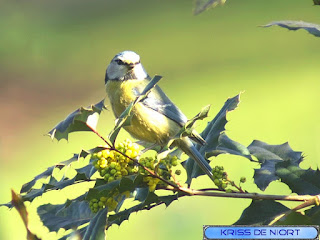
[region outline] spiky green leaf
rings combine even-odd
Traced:
[[[303,195],[305,194],[316,195],[320,194],[320,173],[319,169],[315,170],[310,169],[304,170],[306,169],[302,169],[297,165],[293,164],[289,161],[285,161],[276,164],[275,169],[275,175],[281,179],[281,181],[287,184],[293,192]]]
[[[38,207],[37,212],[41,220],[46,227],[51,231],[57,231],[62,228],[66,229],[76,228],[88,222],[93,218],[95,214],[91,212],[88,202],[84,201],[78,201],[72,200],[74,201],[67,201],[66,203],[57,205],[47,204]]]
[[[211,152],[217,149],[219,142],[218,140],[221,133],[225,130],[225,126],[227,122],[226,117],[227,113],[235,109],[238,105],[240,101],[240,95],[230,98],[226,101],[224,105],[219,112],[212,121],[209,122],[207,126],[204,130],[200,135],[205,140],[207,144],[202,146],[198,145],[196,146],[200,153],[204,156],[206,152]],[[187,172],[187,183],[190,184],[193,178],[197,177],[204,174],[203,172],[193,159],[190,158],[185,161],[183,165]]]
[[[252,200],[251,204],[245,209],[239,219],[233,224],[236,225],[266,225],[270,223],[273,219],[282,214],[286,212],[290,209],[279,203],[272,200]]]
[[[94,218],[91,219],[89,225],[84,233],[83,240],[103,240],[106,238],[105,233],[105,231],[107,223],[107,218],[108,208],[104,208],[97,213]]]
[[[68,137],[70,133],[78,131],[92,131],[92,129],[96,129],[96,126],[98,122],[99,116],[102,110],[105,109],[104,100],[103,100],[98,103],[85,108],[83,107],[76,110],[72,113],[66,117],[66,119],[57,124],[48,134],[52,139],[55,138],[59,141],[59,140],[64,139],[68,140]]]
[[[219,137],[218,141],[218,145],[216,149],[210,152],[206,152],[206,158],[209,158],[213,156],[217,156],[221,154],[230,154],[242,156],[247,158],[252,161],[254,161],[253,160],[247,147],[229,138],[225,133],[226,132],[222,132]]]
[[[317,24],[300,21],[293,21],[288,20],[284,21],[278,21],[272,22],[261,27],[268,27],[276,25],[281,27],[286,28],[290,30],[296,30],[303,29],[307,31],[311,34],[317,37],[320,37],[320,25]]]

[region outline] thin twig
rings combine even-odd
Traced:
[[[191,196],[203,196],[220,197],[237,198],[241,198],[257,200],[272,200],[293,201],[308,201],[314,199],[319,198],[319,196],[305,195],[299,195],[295,196],[287,195],[270,195],[255,193],[231,193],[211,192],[207,191],[195,190],[187,188],[181,188],[180,186],[179,191],[183,192]],[[177,190],[175,189],[171,189],[168,185],[167,189],[170,190]]]
[[[299,205],[292,209],[291,209],[284,213],[278,216],[272,221],[267,225],[272,225],[280,220],[284,217],[289,215],[291,212],[300,210],[307,207],[314,205],[319,205],[320,199],[320,195],[316,195],[318,196],[313,196],[313,198]]]
[[[103,136],[90,126],[88,125],[87,125],[91,130],[93,132],[100,138],[111,148],[114,148],[112,146]]]

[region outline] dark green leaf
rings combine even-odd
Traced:
[[[293,164],[297,165],[303,160],[302,153],[302,152],[297,151],[293,151],[292,149],[287,142],[283,144],[277,145],[270,145],[261,141],[255,140],[248,146],[248,148],[251,154],[258,158],[259,162],[262,163],[266,160],[272,159],[276,159],[285,161],[289,161]]]
[[[263,191],[267,188],[267,187],[272,181],[279,180],[279,177],[275,175],[275,165],[280,161],[278,160],[274,160],[270,159],[262,163],[260,169],[255,169],[254,178],[254,180],[258,187]]]
[[[311,221],[310,217],[309,217],[298,212],[293,211],[288,214],[288,215],[283,217],[274,223],[273,225],[312,225],[312,221]]]
[[[226,117],[227,113],[235,109],[238,105],[240,101],[240,95],[230,98],[226,101],[224,105],[219,112],[212,121],[209,122],[207,126],[201,134],[201,137],[205,140],[207,144],[202,146],[198,145],[196,146],[200,153],[204,156],[206,152],[211,152],[217,149],[219,142],[218,140],[221,133],[225,130],[225,126],[227,122]],[[193,178],[197,177],[204,174],[203,172],[193,159],[190,158],[185,161],[183,165],[187,172],[187,183],[190,184]]]
[[[249,160],[253,160],[248,149],[248,148],[241,144],[232,140],[223,132],[219,136],[217,149],[210,152],[206,152],[206,158],[212,157],[213,156],[217,156],[220,154],[230,154],[242,156],[248,158]]]
[[[309,217],[310,218],[313,225],[320,225],[320,206],[313,206],[313,207],[305,211],[305,215]]]
[[[320,0],[313,0],[315,6],[316,5],[320,5]]]
[[[104,99],[98,103],[94,105],[92,105],[86,108],[81,107],[69,115],[68,115],[66,119],[57,124],[48,134],[52,139],[55,138],[58,140],[64,139],[68,140],[68,135],[73,132],[80,131],[92,131],[92,129],[96,129],[97,121],[98,123],[99,116],[102,110],[105,109],[104,103]]]
[[[173,195],[163,196],[159,196],[159,200],[165,203],[166,207],[168,207],[174,200],[178,200],[178,195],[174,194]]]
[[[215,7],[220,4],[222,5],[227,1],[225,0],[196,0],[195,2],[194,15],[197,15],[208,9],[212,7],[212,8]]]
[[[210,105],[208,105],[201,109],[201,110],[196,116],[189,120],[187,122],[181,129],[179,133],[177,134],[175,138],[181,138],[186,136],[190,137],[193,141],[200,144],[201,145],[205,145],[206,143],[204,139],[192,128],[196,121],[201,120],[202,120],[207,117],[208,117],[208,113],[210,109]],[[168,145],[169,147],[171,144],[171,142],[169,142]]]
[[[79,153],[81,154],[74,154],[73,157],[56,165],[49,167],[47,170],[40,174],[35,177],[34,178],[33,180],[23,185],[20,191],[20,193],[25,193],[31,190],[31,189],[35,184],[38,180],[51,176],[52,176],[53,170],[56,168],[60,169],[64,167],[65,166],[69,166],[72,162],[77,161],[82,157],[85,158],[88,154],[103,150],[105,148],[101,147],[97,147],[92,149],[91,149],[88,151],[83,150]],[[89,167],[82,170],[79,170],[80,172],[86,170],[90,171],[89,170]],[[87,172],[84,174],[90,174],[89,172],[87,173]],[[91,177],[93,175],[89,176]]]
[[[206,105],[208,106],[203,107],[201,110],[196,116],[189,120],[187,122],[185,125],[186,128],[190,128],[194,125],[196,121],[201,120],[202,120],[207,117],[208,117],[208,114],[210,109],[210,105]]]
[[[83,238],[83,240],[103,240],[106,238],[105,233],[105,231],[107,223],[107,218],[108,208],[104,208],[97,213],[95,217],[91,219],[90,223],[85,232]]]
[[[142,188],[137,188],[135,198],[135,200],[137,200],[141,202],[144,202],[148,196],[149,192],[149,188],[148,187],[144,187]]]
[[[128,126],[132,123],[131,122],[132,117],[131,112],[134,105],[134,102],[131,102],[129,106],[126,108],[124,112],[123,111],[117,120],[116,119],[116,124],[113,130],[109,133],[109,137],[110,141],[114,144],[117,136],[119,133],[122,127]]]
[[[304,29],[310,33],[311,34],[317,37],[320,37],[320,25],[312,23],[309,23],[301,21],[292,21],[288,20],[286,21],[278,21],[272,22],[266,25],[262,26],[263,27],[268,27],[272,26],[277,25],[281,27],[286,28],[290,30],[295,30]]]
[[[289,161],[284,161],[286,162],[281,162],[276,164],[276,170],[275,174],[280,178],[282,182],[286,183],[292,191],[298,194],[303,195],[307,194],[314,195],[320,194],[320,173],[319,169],[315,170],[309,169],[308,170],[302,169],[298,166],[293,164]]]
[[[282,214],[286,212],[290,209],[279,203],[272,200],[252,200],[251,204],[244,210],[241,216],[238,221],[235,222],[234,225],[268,225],[273,219]]]
[[[27,192],[35,185],[36,181],[40,180],[41,179],[45,178],[52,175],[53,169],[54,171],[55,166],[51,166],[53,167],[49,167],[47,170],[40,174],[35,177],[34,178],[33,180],[29,182],[24,184],[21,189],[20,192],[20,193],[24,193]]]
[[[58,205],[47,204],[38,207],[37,211],[40,218],[44,225],[51,231],[57,231],[61,228],[67,229],[76,228],[90,221],[95,214],[91,212],[88,202],[84,201],[81,202],[73,200],[72,202],[68,201],[66,203]]]
[[[84,176],[84,179],[90,179],[93,174],[97,171],[95,167],[91,164],[89,164],[83,167],[84,168],[76,169],[76,170],[78,173],[79,174],[77,175],[84,174],[85,178]],[[77,180],[81,179],[79,178],[79,176]]]
[[[276,163],[287,162],[291,165],[298,166],[303,159],[301,152],[293,151],[287,142],[280,145],[270,145],[266,143],[259,141],[255,140],[250,144],[248,148],[251,154],[257,158],[261,165],[261,169],[255,169],[254,180],[257,185],[261,190],[265,190],[268,185],[273,181],[281,178],[276,172]]]
[[[147,210],[151,209],[151,208],[163,203],[167,206],[169,206],[173,201],[178,199],[178,195],[174,194],[173,195],[161,196],[157,196],[154,192],[150,192],[148,188],[139,188],[137,189],[137,193],[134,199],[140,201],[141,203],[135,206],[117,213],[112,215],[113,214],[109,215],[108,222],[108,226],[115,224],[119,225],[124,221],[128,219],[131,213],[136,212],[143,210]]]

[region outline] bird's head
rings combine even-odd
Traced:
[[[134,52],[132,51],[123,51],[116,55],[111,61],[106,71],[105,83],[109,80],[117,80],[122,81],[132,79],[138,79],[138,80],[147,78],[148,76],[140,61],[140,56]]]

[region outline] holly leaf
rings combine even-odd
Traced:
[[[203,145],[196,145],[196,147],[204,157],[206,152],[211,152],[217,149],[219,143],[218,139],[219,139],[221,132],[225,131],[225,126],[227,122],[226,117],[227,113],[235,109],[238,105],[240,101],[240,95],[230,98],[226,101],[224,105],[214,119],[207,124],[207,126],[204,130],[200,135],[205,140],[207,144]],[[192,179],[204,174],[203,172],[193,159],[189,158],[183,164],[183,165],[187,172],[187,183],[190,184]]]
[[[35,184],[38,181],[47,177],[52,176],[53,172],[55,168],[61,169],[64,167],[69,166],[72,162],[77,161],[81,158],[85,158],[86,157],[91,153],[92,153],[103,150],[105,148],[101,147],[97,147],[86,151],[87,150],[83,150],[79,153],[81,154],[74,154],[71,158],[60,163],[50,167],[46,170],[40,174],[35,177],[34,178],[34,179],[29,182],[24,184],[21,189],[20,192],[20,194],[29,192]]]
[[[286,183],[292,191],[300,195],[307,195],[305,194],[315,195],[320,194],[320,173],[319,169],[315,170],[310,169],[304,170],[306,169],[302,169],[297,165],[293,164],[289,160],[284,162],[280,162],[276,164],[275,175],[280,178],[282,182]]]
[[[320,5],[320,0],[313,0],[314,5]]]
[[[122,222],[129,219],[130,214],[140,211],[145,210],[149,210],[152,208],[161,204],[165,204],[168,207],[173,201],[178,199],[178,197],[176,194],[164,196],[157,196],[154,192],[150,192],[149,193],[148,188],[142,190],[144,196],[136,200],[143,200],[141,203],[129,208],[115,214],[110,214],[108,220],[108,227],[109,227],[114,224],[118,225],[120,226]]]
[[[278,21],[272,22],[261,27],[268,27],[276,25],[287,29],[297,31],[295,30],[303,29],[307,31],[311,34],[317,37],[320,37],[320,25],[317,24],[300,21],[293,21],[288,20],[284,21]]]
[[[106,238],[105,233],[105,231],[107,223],[107,218],[108,208],[104,208],[97,213],[94,218],[91,219],[89,225],[84,233],[83,240],[101,240]]]
[[[213,8],[219,5],[223,5],[226,1],[227,0],[196,0],[195,3],[195,7],[193,12],[195,16],[201,13],[210,8]]]
[[[271,225],[311,225],[313,224],[311,218],[307,216],[302,214],[299,212],[291,211],[289,214],[283,217],[277,221],[273,224]]]
[[[310,218],[313,225],[320,225],[320,206],[313,206],[313,207],[305,211],[305,215],[309,217]]]
[[[66,119],[57,124],[48,134],[52,139],[55,138],[59,141],[59,140],[64,139],[68,140],[68,137],[70,133],[78,131],[90,131],[95,130],[98,122],[99,116],[102,110],[106,108],[104,104],[104,99],[98,103],[85,108],[83,107],[76,110],[72,113],[66,117]]]
[[[219,137],[218,141],[218,145],[216,149],[210,152],[206,152],[205,156],[207,157],[205,158],[209,158],[213,156],[215,157],[221,154],[230,154],[242,156],[247,158],[252,161],[253,161],[250,152],[247,147],[229,138],[225,133],[226,132],[222,132]]]
[[[281,178],[276,172],[276,164],[286,161],[292,165],[298,166],[303,159],[302,152],[294,151],[291,148],[288,143],[286,143],[279,145],[270,145],[261,141],[254,140],[248,147],[250,153],[256,157],[261,165],[261,169],[255,169],[254,180],[257,185],[260,189],[264,191],[269,184],[273,181]]]
[[[274,219],[278,216],[290,210],[290,209],[279,203],[272,200],[252,200],[251,204],[245,209],[240,217],[234,224],[235,225],[268,225]]]
[[[195,116],[189,120],[187,122],[184,127],[187,128],[192,128],[196,121],[200,120],[204,120],[203,119],[208,117],[208,115],[210,108],[211,105],[206,105],[208,106],[203,107],[199,113]]]
[[[34,178],[34,179],[29,182],[24,184],[21,189],[20,192],[20,194],[28,192],[35,184],[38,180],[46,178],[52,175],[53,171],[54,170],[56,166],[51,166],[53,167],[50,167],[45,171],[35,177]]]
[[[51,231],[55,231],[56,233],[59,229],[63,228],[67,230],[73,228],[77,228],[82,225],[90,221],[95,215],[91,210],[89,206],[88,202],[84,201],[68,200],[66,203],[57,205],[48,204],[42,205],[38,207],[37,212],[41,220],[46,227]]]

